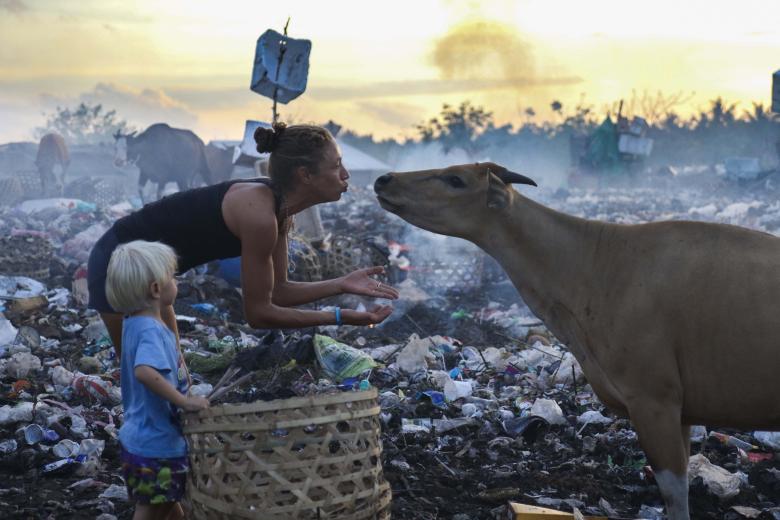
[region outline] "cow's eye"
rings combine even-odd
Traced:
[[[464,188],[465,184],[463,180],[459,177],[455,175],[451,175],[446,178],[446,181],[451,187],[456,188]]]

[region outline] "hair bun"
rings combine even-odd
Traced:
[[[273,128],[257,127],[254,133],[254,139],[256,143],[256,148],[259,153],[271,153],[276,149],[279,139],[285,130],[286,128],[286,123],[274,123]]]

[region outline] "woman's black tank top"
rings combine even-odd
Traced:
[[[146,205],[139,210],[116,221],[112,227],[120,244],[135,240],[158,241],[169,245],[176,251],[179,260],[178,272],[183,273],[191,268],[214,260],[235,257],[241,255],[241,242],[226,226],[222,213],[222,202],[227,191],[234,183],[262,183],[271,186],[269,178],[262,177],[247,179],[238,179],[176,193]],[[274,192],[275,213],[278,213],[280,200]]]

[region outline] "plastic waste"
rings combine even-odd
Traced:
[[[461,408],[461,412],[464,417],[474,417],[481,414],[480,410],[475,404],[471,403],[465,403]]]
[[[429,338],[420,339],[416,334],[412,334],[407,344],[398,354],[396,361],[399,370],[407,374],[413,374],[427,369],[429,358],[432,362],[436,357],[430,353],[430,348],[433,344]]]
[[[429,433],[432,427],[432,422],[430,418],[402,418],[401,425],[401,429],[402,433],[421,433],[419,432]]]
[[[98,376],[94,375],[76,375],[70,385],[79,396],[97,400],[98,402],[116,404],[121,403],[121,391],[110,382],[105,380]]]
[[[7,454],[12,453],[17,450],[18,446],[16,439],[6,439],[1,441],[0,442],[0,454]]]
[[[713,439],[713,438],[726,445],[732,446],[747,451],[758,449],[758,447],[735,437],[725,434],[713,431],[709,432],[709,438]]]
[[[757,431],[752,435],[756,440],[764,446],[773,450],[780,451],[780,432]]]
[[[105,447],[105,441],[92,438],[88,438],[82,440],[79,447],[78,455],[84,455],[88,457],[94,457],[99,458],[103,451]]]
[[[428,398],[433,405],[440,408],[446,408],[445,397],[443,393],[437,391],[429,390],[418,393],[417,397],[420,399],[424,398]]]
[[[508,354],[505,348],[488,347],[482,350],[482,356],[489,367],[498,371],[506,370]]]
[[[206,383],[199,384],[190,386],[189,393],[192,395],[204,397],[208,396],[213,390],[213,385]]]
[[[550,426],[547,420],[542,417],[532,415],[528,415],[523,417],[516,417],[503,421],[502,425],[506,433],[512,436],[521,436],[527,442],[531,443],[548,431]]]
[[[591,410],[585,412],[578,417],[577,422],[580,424],[609,424],[614,421],[610,418],[606,417],[598,411]]]
[[[467,397],[471,395],[473,391],[472,383],[470,380],[462,381],[447,380],[444,385],[444,395],[447,401],[454,401],[458,399]]]
[[[28,214],[51,209],[66,210],[73,210],[83,212],[94,212],[96,208],[95,204],[89,203],[79,199],[69,198],[50,198],[46,199],[34,199],[24,201],[17,206],[18,210]]]
[[[81,439],[89,436],[89,433],[87,423],[85,419],[79,415],[73,414],[69,416],[71,424],[70,429],[70,433],[74,436]]]
[[[584,374],[579,364],[571,353],[567,353],[564,354],[560,364],[555,373],[553,380],[554,383],[567,384],[571,384],[573,380],[580,383],[584,378]]]
[[[40,282],[32,278],[20,276],[4,276],[0,275],[0,296],[4,299],[29,298],[41,295],[46,292],[46,287]]]
[[[554,400],[546,399],[537,399],[531,407],[530,411],[531,415],[535,415],[543,418],[552,425],[566,425],[567,422],[559,405]]]
[[[21,402],[14,406],[8,405],[0,407],[0,426],[12,424],[20,422],[31,422],[33,418],[33,403],[29,402]]]
[[[355,377],[377,366],[369,354],[339,342],[327,336],[316,334],[314,338],[314,348],[317,358],[326,374],[339,382],[348,377]]]
[[[57,432],[50,429],[44,428],[37,424],[29,424],[23,428],[24,438],[28,445],[33,445],[43,441],[52,442],[58,440],[59,436]]]
[[[86,460],[86,456],[81,455],[79,456],[66,458],[44,465],[41,471],[45,474],[55,474],[64,472],[70,469],[75,469],[75,466],[82,463]]]
[[[196,304],[191,304],[192,308],[204,313],[209,314],[215,314],[218,310],[216,306],[210,303],[198,303]]]
[[[39,358],[38,357],[26,352],[19,352],[10,357],[6,365],[6,373],[12,377],[19,378],[25,378],[33,371],[40,370],[42,366]]]
[[[13,342],[16,337],[18,331],[13,325],[5,316],[0,313],[0,346],[4,346],[9,345]]]
[[[477,424],[476,418],[468,417],[458,417],[460,418],[444,419],[435,419],[432,421],[432,425],[435,429],[437,433],[445,433],[449,431],[460,427],[469,426]]]
[[[401,402],[401,397],[397,394],[391,391],[384,391],[379,396],[379,403],[382,410],[386,410],[395,408],[399,406]]]
[[[691,455],[689,462],[688,469],[689,480],[701,476],[707,489],[721,499],[727,499],[737,495],[740,489],[741,479],[739,475],[731,473],[724,468],[714,465],[702,454]]]
[[[114,499],[118,500],[127,501],[128,499],[128,494],[126,486],[122,486],[114,484],[112,484],[104,491],[98,496],[101,498]]]
[[[645,520],[663,520],[665,517],[663,513],[663,508],[658,507],[654,507],[643,504],[637,514],[638,518]]]
[[[79,454],[80,445],[74,441],[67,439],[63,439],[53,446],[52,451],[54,455],[61,458],[65,458],[74,457]]]
[[[691,434],[690,438],[692,442],[704,442],[707,437],[708,433],[706,427],[701,425],[695,425],[691,427]]]

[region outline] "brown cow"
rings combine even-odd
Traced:
[[[491,162],[412,172],[384,174],[375,181],[375,191],[381,206],[412,224],[432,232],[464,238],[483,248],[501,264],[528,306],[574,354],[599,399],[617,413],[631,418],[666,504],[668,520],[689,520],[688,471],[691,425],[721,426],[753,430],[780,430],[780,319],[780,237],[730,225],[677,221],[622,225],[573,217],[547,208],[510,188],[510,183],[535,184],[532,180]]]
[[[47,133],[41,139],[39,145],[35,162],[37,168],[40,176],[41,186],[42,192],[46,193],[46,185],[50,182],[56,186],[57,182],[56,176],[54,172],[54,166],[59,165],[61,169],[59,184],[59,190],[61,191],[65,183],[65,174],[70,162],[70,158],[68,148],[63,137],[56,133]]]

